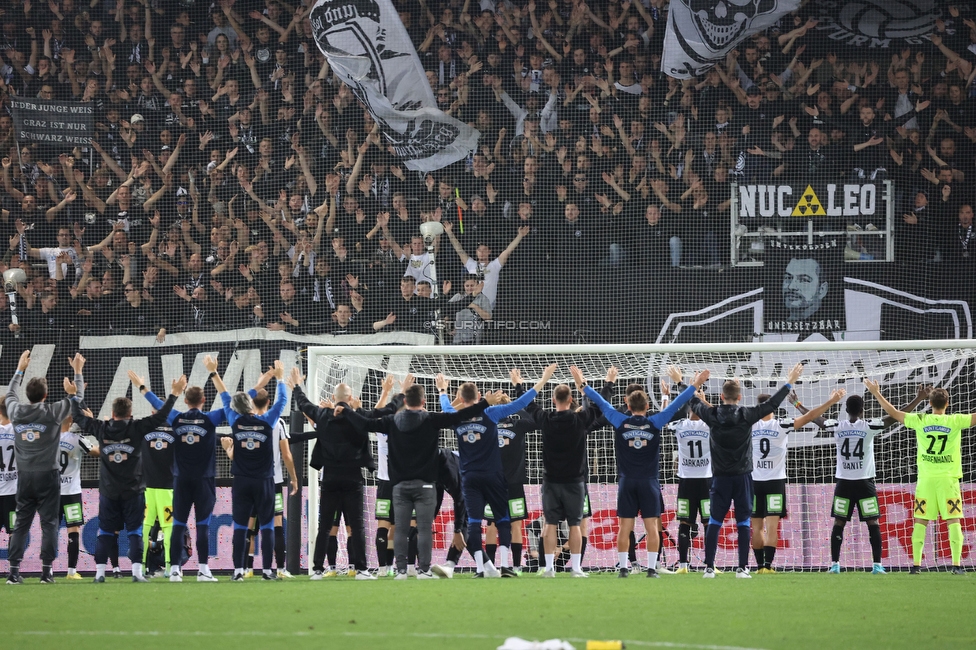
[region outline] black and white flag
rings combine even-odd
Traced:
[[[376,122],[385,141],[409,169],[426,172],[439,169],[465,158],[476,146],[481,133],[437,109],[435,98],[417,53],[390,0],[318,0],[309,15],[316,42],[336,74],[367,107]]]
[[[694,77],[723,60],[727,54],[746,38],[772,25],[785,15],[799,8],[800,0],[672,0],[669,12],[669,22],[665,38],[662,69],[668,75],[681,79]]]

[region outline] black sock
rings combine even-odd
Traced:
[[[77,567],[80,549],[80,537],[78,532],[73,532],[68,534],[68,543],[67,547],[68,561],[68,566],[71,570]]]
[[[753,548],[753,550],[757,565],[757,569],[761,569],[764,568],[764,547],[758,548]]]
[[[485,544],[485,551],[487,555],[489,561],[493,564],[495,563],[495,558],[496,554],[497,544]]]
[[[329,566],[335,569],[337,559],[338,545],[338,541],[336,536],[330,535],[328,540],[327,549],[327,561]]]
[[[513,542],[511,545],[511,549],[513,565],[516,568],[521,566],[522,553],[523,549],[523,544]]]
[[[407,565],[415,565],[418,552],[418,532],[416,527],[412,527],[409,529]]]
[[[776,550],[776,546],[764,546],[765,564],[765,568],[770,569],[774,561]]]
[[[661,566],[665,566],[665,553],[664,538],[665,538],[663,530],[658,534],[659,540],[659,547],[658,556],[659,560],[658,564]]]
[[[383,528],[377,528],[375,539],[375,546],[377,559],[380,566],[389,566],[387,562],[388,538],[389,529]]]
[[[689,563],[689,552],[691,544],[691,526],[687,523],[679,523],[678,536],[679,560],[680,563]]]
[[[254,565],[255,551],[254,539],[257,533],[255,530],[248,528],[245,534],[244,561],[244,568],[247,570],[252,570]]]
[[[876,564],[880,564],[882,559],[882,538],[879,525],[875,524],[876,525],[868,525],[869,538],[872,550],[873,562]]]
[[[111,562],[114,568],[119,568],[119,551],[118,534],[115,534],[112,539],[110,543],[109,556]]]
[[[392,567],[395,566],[395,553],[394,549],[388,548],[386,551],[386,566]]]
[[[283,526],[275,526],[274,531],[274,555],[277,568],[281,570],[285,568],[285,563],[286,559],[285,552],[286,551],[284,530]]]
[[[588,537],[583,535],[582,539],[580,555],[581,555],[581,566],[587,547]]]
[[[462,555],[462,551],[457,549],[453,544],[449,547],[445,561],[452,562],[456,565],[460,559]]]
[[[635,531],[631,531],[629,535],[628,550],[628,558],[632,566],[637,560],[636,553],[636,549],[637,545]]]
[[[839,562],[839,558],[843,541],[844,527],[834,524],[831,535],[831,556],[832,562],[836,563]]]

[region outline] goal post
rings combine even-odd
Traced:
[[[794,389],[800,401],[811,408],[823,403],[837,387],[865,397],[865,417],[879,417],[884,414],[862,385],[863,377],[878,380],[886,397],[899,407],[909,403],[923,383],[949,389],[951,413],[976,411],[976,340],[822,341],[683,344],[503,346],[313,346],[308,349],[307,385],[312,402],[331,395],[337,383],[345,383],[370,407],[378,398],[383,377],[391,373],[399,383],[409,372],[435,396],[433,381],[439,372],[451,381],[452,389],[464,381],[474,381],[482,392],[510,387],[509,370],[518,366],[526,383],[533,384],[547,364],[559,363],[559,369],[549,385],[572,384],[569,365],[577,365],[592,384],[599,385],[610,365],[619,368],[618,388],[613,403],[620,406],[625,385],[636,382],[647,390],[654,407],[660,407],[659,380],[668,364],[679,365],[688,381],[696,371],[708,369],[711,375],[704,391],[716,397],[724,380],[736,378],[742,382],[744,404],[754,404],[759,393],[774,393],[794,364],[803,363],[806,370]],[[829,565],[829,539],[836,453],[833,436],[810,425],[790,435],[788,450],[788,517],[781,522],[778,564],[797,569],[819,569]],[[910,561],[911,499],[915,477],[915,439],[898,424],[881,432],[875,443],[881,522],[886,548],[886,564],[907,566]],[[591,509],[586,566],[611,570],[616,562],[615,543],[616,472],[611,430],[593,431],[587,442]],[[662,437],[661,478],[666,508],[662,519],[668,534],[664,551],[669,564],[677,560],[675,506],[676,474],[672,457],[677,453],[674,438],[666,432]],[[538,490],[542,477],[540,436],[530,433],[526,443],[529,509],[536,517],[540,509]],[[871,566],[867,529],[855,521],[847,530],[841,564],[849,566]],[[309,556],[317,533],[318,474],[309,472]],[[927,562],[943,560],[945,526],[937,526],[926,547]],[[976,494],[972,444],[964,443],[964,501],[969,490]],[[719,560],[733,564],[735,531],[723,529]],[[444,540],[450,544],[450,531],[438,531],[435,523],[435,561],[444,553]],[[367,541],[374,529],[371,491],[367,489]],[[450,432],[443,432],[440,445],[456,450],[456,442]],[[785,401],[776,417],[793,417],[798,413]],[[693,557],[700,557],[703,531],[694,542]],[[551,405],[549,390],[542,393],[539,403]],[[372,545],[367,543],[371,567],[376,561]],[[439,410],[435,400],[428,399],[428,408]],[[446,514],[451,506],[447,497],[441,511]],[[841,415],[837,406],[827,416]]]

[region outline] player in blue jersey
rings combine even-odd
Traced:
[[[708,378],[709,372],[705,370],[696,375],[693,382],[676,397],[665,410],[648,417],[649,400],[645,391],[639,390],[629,393],[626,398],[629,413],[621,413],[591,387],[587,385],[580,369],[572,365],[571,372],[577,383],[583,386],[584,395],[598,406],[614,430],[614,445],[619,478],[617,512],[619,523],[617,545],[620,570],[619,578],[629,577],[628,558],[629,539],[639,512],[643,516],[645,526],[647,545],[647,578],[659,578],[656,568],[659,548],[658,532],[661,513],[661,492],[659,480],[661,431],[675,413],[687,403]],[[677,367],[669,366],[667,372],[672,380],[680,384],[683,375]],[[615,382],[617,374],[617,368],[610,367],[605,381]]]
[[[232,446],[226,451],[232,460],[233,484],[232,488],[234,581],[243,581],[247,551],[247,538],[248,523],[251,513],[255,512],[259,525],[263,575],[263,580],[278,580],[272,565],[274,550],[274,447],[277,443],[274,429],[288,399],[288,387],[284,381],[284,367],[279,360],[274,362],[274,376],[277,382],[276,398],[273,406],[263,402],[263,408],[258,407],[248,393],[240,392],[231,397],[217,373],[217,360],[208,356],[204,362],[223,401],[225,417],[232,429]]]
[[[468,516],[467,548],[476,561],[477,569],[476,577],[518,577],[511,567],[511,521],[508,514],[507,486],[498,441],[497,423],[521,410],[532,401],[553,375],[557,366],[553,364],[545,369],[542,379],[534,387],[512,402],[491,407],[453,427],[458,440],[462,489]],[[485,560],[482,544],[482,523],[486,504],[490,506],[498,534],[498,556],[501,572],[496,569],[490,560]],[[465,408],[480,402],[481,395],[474,383],[466,382],[458,388],[458,400]],[[436,384],[440,394],[440,404],[444,412],[456,412],[447,393],[448,383],[444,375],[438,374]],[[509,375],[516,389],[522,385],[521,371],[512,368]],[[431,568],[440,575],[440,566]]]
[[[209,569],[209,526],[216,499],[216,488],[215,484],[217,439],[216,427],[224,421],[224,409],[203,412],[205,396],[203,387],[192,386],[186,389],[185,401],[189,409],[185,412],[171,410],[167,420],[172,427],[175,439],[174,450],[174,466],[173,521],[170,546],[171,582],[182,582],[181,564],[182,544],[191,507],[195,509],[196,523],[196,545],[199,565],[197,582],[218,582]],[[143,385],[138,388],[154,408],[159,409],[164,403]]]

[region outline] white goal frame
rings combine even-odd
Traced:
[[[415,355],[444,356],[511,356],[610,355],[617,354],[638,355],[706,353],[764,353],[819,352],[859,350],[916,351],[951,349],[976,349],[976,339],[932,339],[928,340],[856,340],[805,342],[780,342],[669,344],[577,344],[480,346],[430,345],[325,345],[308,346],[307,353],[306,383],[309,398],[314,404],[318,401],[322,387],[316,372],[320,358],[342,356],[375,357],[378,361],[390,356],[402,358],[402,372],[389,368],[395,374],[405,374],[409,363],[408,357]],[[312,571],[311,560],[318,528],[319,490],[319,472],[308,467],[308,571]],[[355,395],[359,394],[359,386],[351,386]]]

